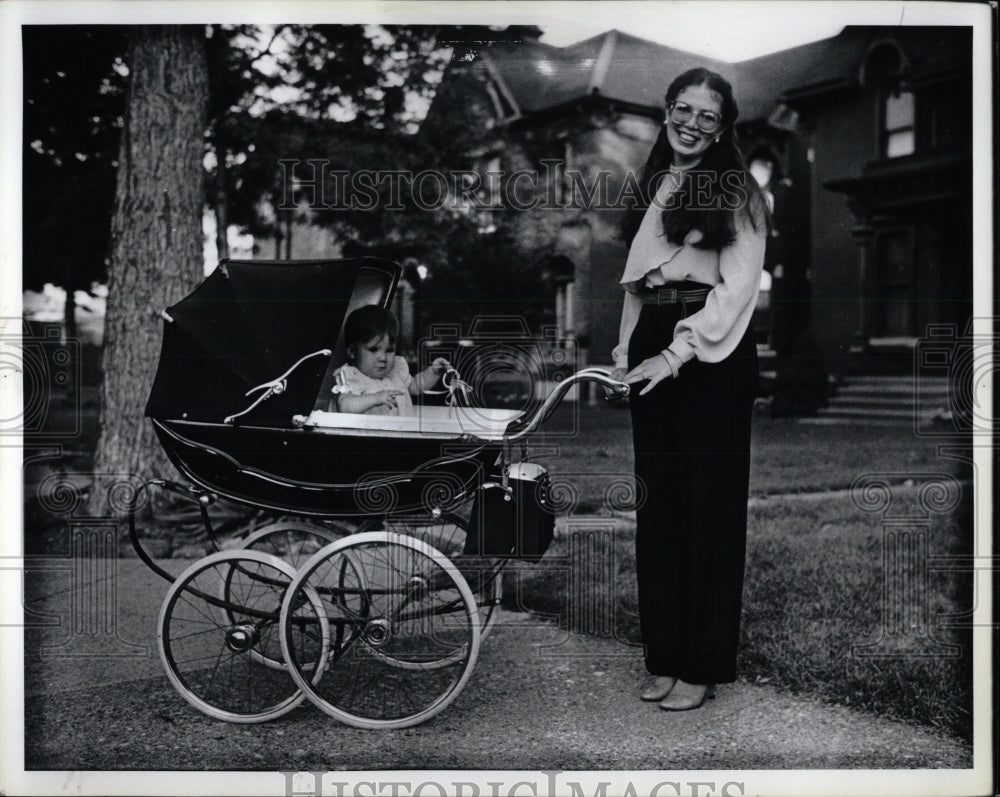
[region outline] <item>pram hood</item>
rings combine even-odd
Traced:
[[[398,264],[376,257],[313,261],[248,261],[226,260],[189,295],[167,309],[162,346],[157,372],[145,412],[148,417],[217,423],[247,407],[257,394],[248,398],[246,392],[281,375],[304,356],[322,349],[332,349],[335,362],[342,354],[341,328],[349,311],[366,304],[389,305],[402,270]],[[256,425],[288,427],[293,415],[311,410],[331,361],[322,355],[305,361],[288,377],[286,390],[262,402],[245,420]]]

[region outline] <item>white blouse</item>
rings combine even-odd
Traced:
[[[687,280],[713,286],[702,308],[675,324],[673,339],[664,348],[675,368],[693,358],[706,362],[719,362],[733,352],[749,326],[758,295],[766,242],[766,224],[762,214],[756,220],[756,230],[745,211],[736,216],[736,240],[721,250],[700,249],[691,245],[702,238],[700,231],[692,230],[681,245],[667,241],[662,224],[662,206],[678,183],[668,174],[662,181],[631,245],[621,283],[626,288],[618,344],[611,354],[616,368],[627,368],[629,340],[638,320],[642,305],[634,290]]]

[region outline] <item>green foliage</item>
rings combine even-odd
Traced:
[[[826,403],[830,393],[829,376],[823,351],[809,330],[804,330],[798,336],[790,354],[780,358],[777,364],[772,405],[772,413],[775,417],[809,415],[813,414]]]
[[[551,321],[548,302],[533,306],[522,297],[549,294],[541,276],[542,263],[553,247],[555,220],[545,213],[513,213],[456,206],[453,180],[442,197],[434,194],[439,183],[424,184],[423,197],[433,209],[414,203],[410,183],[376,185],[377,199],[371,206],[352,207],[338,173],[401,171],[416,174],[435,170],[451,181],[455,171],[472,169],[501,147],[477,52],[523,32],[515,27],[506,33],[475,26],[217,25],[208,27],[205,42],[209,73],[206,202],[226,225],[235,224],[258,237],[282,236],[283,226],[300,221],[331,228],[347,248],[413,251],[432,275],[416,295],[425,325],[441,320],[466,322],[481,314],[523,314],[533,328]],[[25,156],[25,286],[38,288],[45,280],[82,287],[103,276],[108,247],[119,129],[122,123],[127,66],[127,27],[45,27],[25,28],[26,143]],[[321,164],[324,191],[292,190],[290,170],[282,161],[299,161],[294,177],[308,181],[313,175],[310,159]],[[388,210],[391,191],[398,190],[403,206]],[[434,98],[429,114],[419,126],[420,106]],[[297,206],[302,200],[314,206],[306,213]]]
[[[536,331],[544,324],[553,324],[551,304],[543,285],[538,252],[527,250],[512,224],[501,223],[491,232],[484,232],[476,218],[459,216],[420,219],[424,240],[428,242],[427,259],[429,277],[421,287],[419,302],[421,316],[427,326],[433,323],[460,323],[466,331],[477,316],[502,315],[523,317],[531,330]]]
[[[124,108],[126,38],[120,26],[93,26],[29,25],[22,27],[24,91],[23,144],[23,287],[39,290],[46,281],[72,289],[87,289],[92,282],[105,278],[110,244],[110,219],[114,198],[116,161]]]

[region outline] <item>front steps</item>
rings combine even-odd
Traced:
[[[932,378],[907,376],[848,376],[817,415],[799,419],[801,423],[822,424],[867,424],[916,428],[924,427],[938,420],[950,421],[949,380],[939,377]]]

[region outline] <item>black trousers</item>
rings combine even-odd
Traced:
[[[689,360],[675,379],[668,377],[644,397],[637,394],[647,383],[636,383],[630,401],[638,495],[636,547],[639,610],[647,671],[654,675],[678,677],[689,683],[725,683],[735,681],[745,557],[750,449],[750,422],[758,375],[757,353],[752,333],[748,330],[734,352],[720,364]],[[673,328],[684,312],[680,305],[644,305],[629,344],[629,369],[663,350],[673,338]]]

